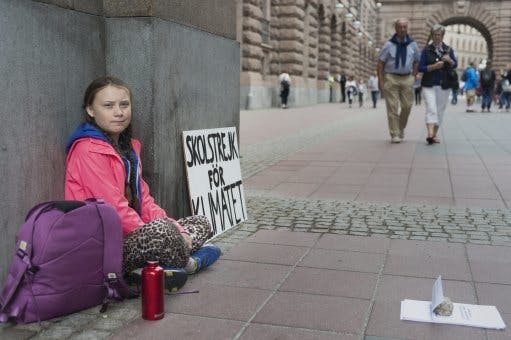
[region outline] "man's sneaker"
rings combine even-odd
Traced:
[[[184,286],[188,278],[186,270],[181,268],[170,268],[162,267],[164,271],[164,282],[165,288],[171,292],[175,292]],[[142,281],[142,268],[138,268],[131,272],[127,278],[128,284],[133,284],[140,285]]]
[[[398,137],[397,136],[393,136],[391,139],[391,143],[400,143],[401,141],[402,140]]]
[[[191,254],[189,262],[185,268],[188,274],[194,274],[208,267],[214,263],[219,257],[221,253],[221,251],[219,247],[215,245],[211,244],[207,244],[202,246],[202,247],[192,254]]]

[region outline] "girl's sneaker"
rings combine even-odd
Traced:
[[[211,244],[206,244],[199,249],[191,255],[188,263],[185,269],[188,274],[194,274],[201,270],[205,269],[214,263],[220,257],[221,251],[219,247],[215,245]]]
[[[181,268],[167,268],[163,267],[164,271],[164,277],[165,287],[168,291],[173,292],[177,291],[184,286],[188,279],[188,275],[185,269]]]

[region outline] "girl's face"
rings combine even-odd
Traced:
[[[91,105],[86,107],[87,114],[92,117],[98,126],[112,137],[117,142],[120,134],[127,128],[131,120],[131,105],[130,94],[127,88],[108,85],[97,92]]]

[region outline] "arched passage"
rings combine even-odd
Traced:
[[[434,1],[434,5],[426,1],[390,0],[386,0],[379,11],[382,23],[382,29],[379,34],[379,47],[394,33],[393,23],[396,17],[404,17],[410,20],[410,32],[421,48],[425,46],[429,36],[429,31],[434,24],[442,24],[446,25],[459,24],[467,25],[479,31],[486,41],[488,58],[491,58],[495,69],[505,68],[511,60],[511,27],[508,13],[511,13],[511,1],[494,0],[478,1]]]
[[[480,32],[483,37],[486,41],[488,52],[487,50],[487,54],[489,59],[493,59],[493,39],[491,34],[489,30],[482,23],[477,20],[473,18],[467,17],[452,17],[440,23],[445,26],[460,24],[464,24],[473,27]]]
[[[494,60],[496,56],[494,48],[497,40],[496,32],[498,32],[497,27],[497,19],[492,12],[485,9],[482,4],[477,4],[464,9],[463,11],[456,12],[448,11],[444,9],[440,9],[431,15],[426,19],[427,31],[424,42],[424,45],[429,37],[429,30],[434,24],[438,23],[445,26],[459,24],[464,24],[473,27],[480,32],[482,36],[486,41],[488,50],[487,52],[488,58]]]

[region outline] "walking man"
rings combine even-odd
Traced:
[[[390,40],[385,43],[380,53],[377,67],[378,73],[379,89],[383,91],[386,103],[389,131],[392,143],[400,143],[404,138],[404,132],[414,99],[413,86],[417,72],[420,55],[417,43],[408,35],[408,19],[402,18],[395,21],[394,25],[395,33]]]
[[[480,77],[481,81],[482,93],[482,108],[481,112],[484,112],[485,108],[490,112],[491,104],[493,100],[493,96],[495,87],[496,75],[494,70],[492,69],[490,60],[488,60],[485,69],[481,71],[481,75]]]
[[[467,107],[466,112],[474,112],[473,105],[475,100],[476,94],[476,89],[479,84],[478,76],[475,69],[475,62],[470,62],[467,68],[464,73],[465,83],[464,87],[466,94]]]
[[[346,102],[346,85],[347,79],[344,73],[342,73],[341,75],[340,73],[338,80],[340,84],[341,92],[341,102],[344,103]]]

